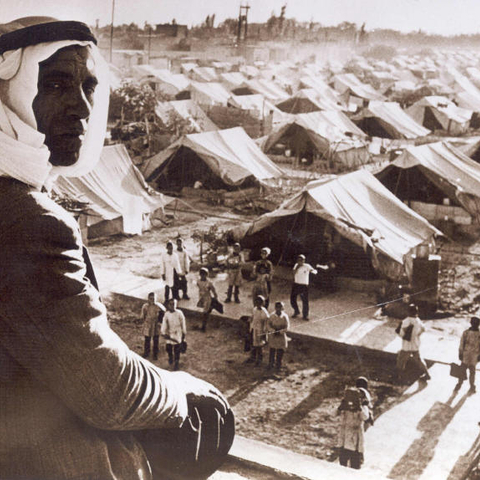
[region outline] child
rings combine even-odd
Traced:
[[[154,292],[150,292],[148,295],[148,302],[143,305],[141,311],[141,317],[143,324],[142,332],[144,336],[144,349],[143,358],[148,358],[150,353],[151,339],[153,336],[153,359],[158,360],[159,332],[159,324],[161,324],[165,310],[164,306],[156,302],[156,296]]]
[[[270,317],[268,321],[268,329],[269,333],[268,337],[269,353],[269,361],[268,368],[271,369],[275,366],[277,371],[281,369],[283,355],[288,346],[288,338],[286,333],[289,328],[289,319],[284,310],[284,306],[283,302],[275,302],[275,312]]]
[[[188,291],[188,284],[186,276],[189,272],[190,266],[190,259],[188,253],[184,247],[182,238],[177,238],[176,242],[177,248],[175,252],[179,260],[179,264],[180,270],[174,269],[174,280],[173,297],[178,300],[180,299],[179,295],[180,289],[183,293],[183,300],[189,300]]]
[[[252,294],[253,299],[260,295],[265,297],[265,308],[269,308],[269,298],[271,291],[271,281],[273,273],[273,264],[268,258],[271,251],[267,246],[261,249],[261,259],[255,263],[253,273],[255,279],[255,283]]]
[[[257,296],[255,299],[253,313],[250,322],[250,330],[252,334],[252,340],[251,355],[247,363],[253,363],[254,361],[256,366],[261,365],[263,358],[263,347],[266,343],[267,331],[267,322],[269,318],[269,314],[264,305],[264,300],[263,296]]]
[[[165,283],[165,294],[164,301],[166,305],[170,297],[170,292],[174,297],[174,271],[180,271],[180,265],[179,260],[177,254],[173,250],[173,243],[169,240],[166,245],[166,252],[162,253],[160,260],[160,274],[162,278]]]
[[[475,372],[479,354],[480,354],[480,333],[479,329],[480,321],[479,317],[472,317],[470,323],[471,324],[470,328],[464,331],[461,338],[459,349],[459,358],[466,372],[467,368],[469,373],[470,393],[476,393],[475,378]],[[460,377],[454,391],[458,391],[461,387],[464,380],[463,378]]]
[[[225,301],[227,303],[231,302],[232,293],[234,290],[234,298],[236,303],[240,303],[239,294],[239,288],[242,282],[242,276],[241,269],[244,263],[244,259],[243,255],[241,251],[241,247],[239,243],[235,243],[233,248],[233,252],[228,255],[226,261],[226,266],[228,273],[228,288],[227,297]]]
[[[363,388],[345,388],[344,397],[338,409],[341,419],[338,441],[338,445],[340,449],[339,459],[341,466],[349,466],[355,469],[360,469],[364,459],[364,424],[370,418],[369,403]]]
[[[167,300],[167,310],[165,314],[161,328],[161,334],[166,340],[166,349],[168,356],[168,361],[170,365],[174,364],[173,370],[178,370],[181,350],[181,343],[185,341],[186,335],[186,324],[184,315],[182,311],[177,309],[177,302],[174,298]]]
[[[359,389],[364,396],[362,404],[368,407],[369,413],[369,417],[365,423],[365,431],[369,425],[374,425],[374,420],[372,402],[372,398],[370,392],[368,388],[368,381],[366,377],[361,376],[357,378],[355,386]]]
[[[206,331],[206,326],[209,319],[210,314],[213,310],[212,303],[212,298],[217,299],[217,294],[215,288],[213,284],[208,278],[208,271],[206,268],[202,267],[199,272],[200,278],[197,282],[199,293],[199,299],[196,307],[203,308],[203,317],[201,331],[204,332]]]

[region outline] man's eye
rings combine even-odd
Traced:
[[[83,87],[84,93],[87,97],[91,97],[94,95],[97,83],[93,81],[88,81],[83,84]]]
[[[90,86],[92,87],[86,87],[84,88],[84,92],[86,96],[92,96],[95,92],[95,86]]]

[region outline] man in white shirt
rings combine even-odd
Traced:
[[[160,264],[160,274],[162,279],[165,283],[165,296],[164,301],[165,303],[169,300],[170,296],[170,292],[174,293],[173,286],[174,288],[174,270],[180,271],[180,264],[179,259],[177,255],[173,250],[173,243],[170,241],[168,241],[166,247],[167,251],[161,255]]]
[[[190,259],[188,253],[185,248],[183,242],[182,238],[177,238],[176,242],[177,248],[175,252],[179,260],[180,270],[175,269],[174,274],[174,282],[173,297],[178,300],[180,299],[179,295],[180,289],[183,293],[183,299],[188,300],[189,298],[187,290],[188,286],[186,275],[189,273],[190,263]]]
[[[297,263],[293,266],[294,278],[294,282],[292,286],[290,300],[291,305],[294,311],[293,317],[297,317],[300,313],[297,301],[297,296],[300,295],[302,302],[302,314],[304,320],[308,320],[309,306],[308,294],[309,278],[310,273],[317,274],[317,270],[313,268],[309,263],[305,263],[306,257],[302,254],[300,254],[297,259]]]
[[[403,382],[403,380],[407,364],[410,359],[414,361],[415,363],[423,372],[421,379],[429,381],[430,377],[426,363],[420,356],[420,336],[425,330],[425,326],[418,316],[418,307],[414,304],[410,304],[408,308],[408,316],[401,323],[396,333],[402,338],[402,345],[401,349],[398,353],[397,360],[397,369],[399,382]]]

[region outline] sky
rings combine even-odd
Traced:
[[[365,21],[367,30],[379,28],[389,28],[406,32],[420,30],[429,33],[452,35],[464,33],[480,33],[480,0],[0,0],[0,23],[4,23],[20,17],[34,15],[51,16],[65,20],[81,20],[93,26],[98,18],[100,25],[110,24],[112,17],[112,6],[115,1],[114,23],[118,24],[134,22],[142,26],[146,20],[151,24],[168,23],[175,18],[178,23],[190,26],[201,23],[207,15],[216,13],[216,24],[226,18],[237,17],[241,1],[250,5],[249,22],[265,22],[274,11],[277,16],[283,4],[287,3],[286,18],[295,18],[300,21],[315,21],[327,26],[347,21],[362,25]]]

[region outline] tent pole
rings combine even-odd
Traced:
[[[278,266],[281,261],[282,260],[286,250],[287,246],[288,245],[290,236],[294,228],[298,219],[300,212],[296,215],[294,216],[294,220],[291,228],[288,232],[290,235],[288,235],[281,254],[277,263],[276,266]]]
[[[403,169],[399,169],[399,174],[397,178],[397,181],[395,187],[394,192],[393,192],[395,196],[397,196],[398,188],[400,183],[400,179],[403,172]]]

